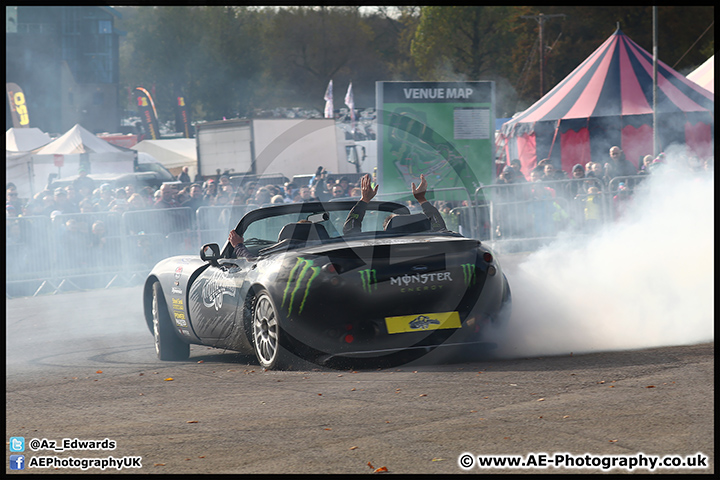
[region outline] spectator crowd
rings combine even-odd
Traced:
[[[614,190],[611,181],[615,178],[638,176],[646,176],[669,164],[671,168],[682,168],[697,172],[713,170],[713,157],[701,159],[693,155],[675,155],[672,159],[668,159],[665,153],[661,153],[657,156],[645,155],[642,159],[638,167],[625,158],[624,152],[617,146],[612,146],[608,153],[609,157],[604,161],[589,161],[585,165],[578,163],[573,166],[570,173],[557,168],[549,159],[542,159],[529,169],[527,179],[523,173],[521,162],[516,159],[511,161],[509,165],[504,166],[498,177],[498,184],[514,184],[528,182],[548,182],[562,180],[589,180],[581,184],[578,182],[568,183],[574,189],[571,193],[588,193],[588,189],[592,187]]]
[[[193,221],[197,210],[202,207],[239,207],[256,208],[266,205],[340,199],[358,199],[361,195],[359,183],[354,183],[346,176],[334,176],[333,181],[321,166],[308,181],[286,181],[280,184],[263,184],[255,179],[240,183],[226,175],[190,182],[186,174],[182,183],[166,183],[157,188],[130,184],[114,188],[106,183],[96,186],[83,170],[72,183],[63,187],[47,188],[28,199],[20,200],[16,186],[10,183],[6,185],[7,241],[13,244],[19,228],[9,220],[24,217],[60,217],[63,238],[71,243],[82,235],[90,235],[90,245],[102,250],[107,242],[108,231],[114,231],[113,218],[128,212],[145,212],[188,207]],[[605,219],[601,198],[611,198],[612,218],[618,218],[628,206],[636,183],[660,169],[682,167],[699,172],[713,170],[713,158],[702,160],[691,156],[673,155],[671,159],[664,154],[645,156],[638,168],[625,158],[621,148],[612,146],[605,161],[574,165],[571,172],[562,171],[548,159],[541,160],[524,174],[519,160],[513,160],[500,171],[496,185],[496,195],[492,198],[478,198],[480,204],[488,200],[496,202],[492,223],[498,227],[494,238],[518,236],[551,236],[576,221],[591,230]],[[467,206],[469,202],[435,201],[434,203],[451,229],[457,230],[459,217],[448,214],[456,206]],[[172,232],[183,229],[166,228],[166,224],[156,224],[154,232],[144,226],[132,227],[133,221],[128,221],[128,234]],[[73,217],[73,214],[117,214],[97,219]],[[479,219],[485,230],[480,232],[481,238],[490,237],[487,219]],[[144,215],[145,222],[155,222],[158,214]],[[86,226],[82,220],[90,220]]]
[[[575,227],[591,233],[607,218],[620,219],[631,203],[634,190],[645,178],[663,169],[682,170],[699,173],[713,170],[713,158],[701,159],[693,155],[674,153],[671,157],[662,152],[658,156],[644,155],[637,167],[627,159],[619,146],[612,146],[608,152],[608,157],[602,161],[590,161],[585,164],[575,164],[570,173],[560,169],[548,159],[542,159],[528,169],[526,179],[520,160],[512,160],[509,165],[503,166],[493,190],[495,238],[527,238],[552,236],[569,227]],[[607,203],[611,212],[605,211]],[[611,201],[604,204],[603,199]]]
[[[281,184],[260,185],[257,181],[248,181],[240,185],[231,182],[231,178],[225,175],[195,183],[165,184],[156,189],[148,186],[139,187],[131,184],[115,188],[106,183],[96,187],[95,182],[82,169],[77,179],[64,187],[46,188],[25,201],[19,198],[16,186],[11,183],[6,185],[6,217],[54,216],[60,214],[107,212],[122,212],[187,207],[193,211],[206,206],[221,206],[264,205],[361,197],[359,184],[352,183],[346,175],[329,182],[327,172],[320,166],[307,183],[285,182]],[[669,163],[664,153],[655,157],[646,154],[638,168],[625,158],[621,149],[613,145],[606,161],[574,165],[571,172],[562,171],[548,159],[540,160],[525,176],[519,160],[513,160],[500,171],[497,185],[513,185],[542,182],[556,182],[530,190],[535,197],[554,197],[561,196],[572,199],[611,192],[630,190],[625,184],[611,185],[612,178],[646,176]],[[712,158],[703,160],[690,156],[684,156],[671,160],[676,165],[682,165],[697,171],[713,169]],[[438,202],[440,210],[446,212],[455,205],[451,202]],[[558,180],[585,180],[582,182],[562,182],[558,185]]]
[[[115,189],[107,182],[95,188],[94,181],[83,171],[74,182],[63,187],[46,188],[25,201],[18,198],[17,188],[13,183],[6,184],[6,217],[53,216],[61,214],[104,212],[119,212],[188,207],[195,211],[200,207],[213,206],[263,205],[315,201],[327,201],[332,199],[360,197],[359,188],[344,176],[331,182],[327,180],[327,172],[320,169],[307,184],[288,181],[283,184],[260,185],[257,181],[249,181],[241,185],[233,184],[230,177],[226,175],[195,183],[163,184],[157,189],[148,186],[138,187],[132,183]]]
[[[10,282],[19,278],[44,278],[51,269],[54,275],[82,275],[86,273],[134,268],[138,266],[151,267],[158,261],[172,255],[194,253],[204,241],[216,241],[214,228],[225,230],[229,222],[237,222],[244,211],[267,205],[360,197],[359,189],[345,175],[330,181],[327,174],[321,167],[311,179],[299,182],[287,181],[277,184],[261,184],[279,177],[239,182],[242,178],[223,175],[198,182],[165,183],[156,188],[131,184],[116,186],[106,183],[98,185],[84,171],[70,184],[57,183],[27,199],[20,199],[17,186],[11,183],[6,184],[6,253]],[[226,207],[207,210],[201,218],[198,212],[201,207]],[[35,255],[42,251],[47,255]]]

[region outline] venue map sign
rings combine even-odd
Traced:
[[[418,183],[421,173],[427,178],[429,187],[435,190],[441,189],[466,190],[457,199],[473,195],[477,186],[493,182],[494,160],[494,82],[486,81],[471,82],[376,82],[376,97],[378,117],[378,180],[382,193],[407,193],[412,182]]]

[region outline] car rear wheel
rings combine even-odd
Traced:
[[[267,291],[261,291],[256,297],[252,313],[252,337],[255,354],[261,366],[266,369],[282,369],[290,366],[289,355],[280,343],[281,331],[278,320],[278,315],[270,296]]]
[[[153,331],[156,352],[159,359],[165,361],[187,360],[189,358],[190,348],[189,344],[184,342],[179,338],[171,321],[161,288],[159,282],[153,283],[152,304],[152,309]]]

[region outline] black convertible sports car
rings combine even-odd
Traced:
[[[386,366],[415,359],[438,347],[459,347],[483,342],[483,329],[508,317],[511,300],[510,287],[492,251],[479,241],[453,232],[430,232],[430,221],[422,214],[413,214],[403,205],[392,202],[369,202],[360,234],[342,236],[342,226],[355,201],[275,205],[250,211],[240,221],[235,230],[244,238],[251,257],[234,258],[234,248],[226,241],[222,251],[217,244],[204,245],[199,256],[175,256],[159,262],[150,273],[144,287],[144,311],[148,327],[154,336],[157,354],[161,360],[187,360],[190,344],[200,344],[254,354],[265,369],[289,367],[297,357],[321,365],[342,366],[362,364]],[[384,231],[382,222],[389,214],[398,214]]]

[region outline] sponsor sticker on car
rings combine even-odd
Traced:
[[[386,317],[385,322],[389,334],[425,331],[439,329],[454,329],[462,327],[458,311],[452,312],[446,312],[422,314],[417,314],[404,316]]]

